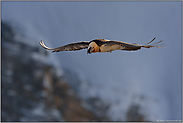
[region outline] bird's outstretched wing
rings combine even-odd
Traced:
[[[162,42],[163,41],[160,41],[156,43],[153,45],[149,45],[151,43],[155,40],[156,37],[154,38],[148,43],[147,44],[147,45],[142,45],[130,43],[128,43],[120,41],[111,41],[103,42],[103,44],[101,46],[101,50],[109,52],[116,50],[122,50],[133,51],[141,49],[142,47],[147,48],[155,47],[162,48],[156,44],[158,44]]]
[[[48,50],[52,50],[52,52],[67,51],[72,51],[79,50],[83,49],[88,48],[89,42],[85,41],[74,43],[69,44],[56,48],[50,48],[45,45],[41,39],[41,42],[39,42],[42,47]]]
[[[107,51],[105,52],[110,52],[116,50],[126,50],[130,51],[133,50],[137,50],[141,48],[138,44],[133,44],[120,41],[109,41],[107,42],[103,42],[103,45],[101,45],[101,50],[103,50],[103,52]]]

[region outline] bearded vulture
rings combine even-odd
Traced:
[[[99,52],[111,52],[115,50],[122,50],[133,51],[141,49],[142,47],[145,48],[149,48],[153,47],[162,48],[156,44],[160,44],[158,43],[162,42],[162,40],[156,43],[153,44],[155,45],[150,45],[156,38],[155,36],[150,42],[145,45],[141,45],[137,44],[128,43],[120,41],[109,40],[105,39],[95,39],[91,41],[84,41],[73,43],[68,44],[60,47],[54,48],[53,49],[48,47],[44,44],[42,40],[41,39],[40,45],[47,50],[51,50],[52,52],[69,51],[74,51],[84,49],[88,48],[87,49],[87,54]]]

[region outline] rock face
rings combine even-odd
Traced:
[[[137,121],[136,122],[138,121],[139,122],[144,122],[145,121],[144,117],[140,112],[140,108],[142,108],[138,105],[132,105],[128,111],[127,116],[127,121],[133,122]]]
[[[80,91],[80,87],[84,85],[76,73],[71,70],[65,69],[61,72],[53,63],[46,62],[49,57],[48,52],[39,46],[38,44],[34,45],[31,44],[31,40],[15,31],[8,23],[2,22],[1,25],[1,121],[28,121],[26,122],[35,121],[120,121],[116,119],[111,120],[108,113],[111,108],[111,104],[107,103],[103,100],[98,97],[84,97],[80,96],[83,91]],[[146,117],[141,112],[141,106],[136,104],[137,103],[133,103],[128,109],[124,117],[127,117],[122,121],[145,121]],[[89,88],[87,87],[84,92]],[[51,61],[55,61],[52,58]]]
[[[74,93],[72,89],[65,80],[63,75],[58,75],[56,68],[53,66],[35,58],[35,56],[42,57],[47,57],[47,51],[44,51],[39,45],[35,46],[28,45],[20,40],[24,40],[24,38],[20,36],[17,39],[17,33],[13,30],[9,24],[2,22],[1,25],[2,29],[1,30],[2,35],[1,40],[1,83],[2,81],[1,88],[2,88],[1,93],[2,98],[1,111],[1,121],[63,121],[98,121],[102,119],[94,115],[94,113],[82,107],[80,98]]]

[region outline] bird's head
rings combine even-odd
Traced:
[[[88,47],[87,54],[90,54],[94,49],[94,47]]]
[[[98,49],[98,45],[94,42],[91,42],[88,47],[87,54],[90,53],[88,54],[98,52],[97,49]]]

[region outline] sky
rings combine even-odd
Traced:
[[[103,53],[87,54],[86,50],[54,53],[52,54],[58,61],[58,63],[61,68],[68,68],[78,73],[85,82],[93,87],[87,94],[98,96],[109,102],[120,102],[112,107],[110,113],[115,112],[117,114],[111,117],[117,119],[121,117],[117,115],[121,111],[125,111],[129,104],[132,95],[143,95],[151,99],[155,99],[159,103],[153,103],[155,107],[151,107],[150,104],[145,106],[154,115],[159,114],[154,119],[158,118],[162,120],[175,119],[181,119],[181,52],[181,38],[181,24],[182,20],[181,15],[181,2],[172,2],[167,2],[1,2],[1,20],[7,21],[12,23],[30,38],[34,40],[34,44],[38,45],[39,41],[43,40],[47,46],[54,48],[70,43],[81,41],[89,41],[98,38],[123,41],[130,43],[146,44],[156,36],[156,41],[164,40],[165,48],[142,49],[138,51],[115,51],[111,53]],[[121,97],[122,93],[126,96]]]

